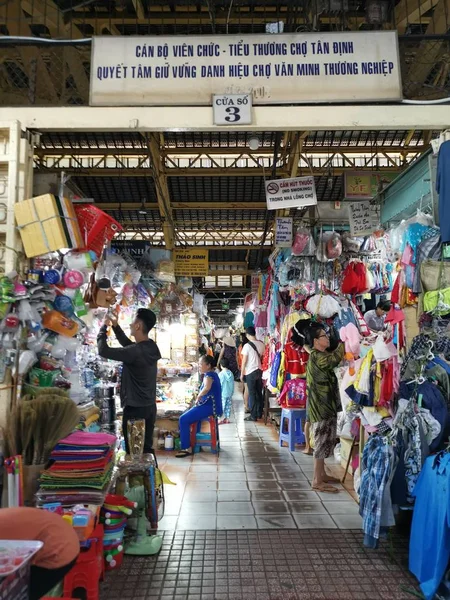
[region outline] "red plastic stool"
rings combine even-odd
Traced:
[[[65,576],[63,589],[64,597],[72,597],[73,591],[80,588],[85,590],[86,600],[99,600],[99,583],[104,577],[103,542],[103,525],[97,525],[88,541],[89,545],[87,549],[82,548],[76,563],[70,572]]]
[[[191,425],[191,445],[193,453],[196,453],[200,451],[201,447],[205,446],[210,448],[212,453],[218,453],[220,450],[220,445],[218,419],[214,416],[211,416],[204,420],[209,422],[210,429],[210,433],[201,433],[201,425],[202,421],[200,421]]]

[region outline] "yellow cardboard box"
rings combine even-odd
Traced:
[[[346,465],[350,452],[352,452],[352,458],[358,454],[358,448],[356,447],[352,449],[353,444],[353,440],[348,438],[340,437],[341,447],[341,466],[345,469]],[[349,472],[351,474],[353,474],[353,469],[350,463]]]
[[[64,248],[69,248],[73,249],[80,248],[84,245],[78,222],[72,203],[69,199],[55,196],[50,194],[47,194],[16,203],[14,210],[17,225],[20,233],[26,256],[30,258]]]

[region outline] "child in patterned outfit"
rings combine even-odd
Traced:
[[[234,391],[234,378],[233,374],[229,368],[230,364],[228,359],[224,357],[221,360],[220,364],[221,370],[219,374],[219,377],[222,389],[223,418],[219,424],[226,424],[230,423],[230,419],[232,398]]]

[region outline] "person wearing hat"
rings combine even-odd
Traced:
[[[118,324],[117,317],[107,316],[99,332],[97,340],[98,352],[101,357],[118,361],[123,363],[120,393],[123,415],[122,427],[125,440],[125,448],[128,455],[130,453],[129,448],[127,430],[129,420],[138,419],[145,419],[145,430],[144,453],[150,453],[153,449],[153,434],[156,418],[156,397],[157,363],[161,356],[159,349],[156,343],[147,336],[156,323],[156,316],[150,309],[139,308],[130,327],[130,331],[135,343],[128,338]],[[116,337],[122,348],[110,348],[107,343],[107,328],[111,324]]]
[[[238,365],[238,355],[237,351],[235,338],[231,336],[225,336],[223,339],[223,346],[221,351],[217,362],[217,366],[220,366],[222,358],[226,358],[229,364],[229,369],[233,374],[236,381],[238,381],[240,375]]]

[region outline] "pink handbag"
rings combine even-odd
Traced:
[[[279,404],[285,408],[306,408],[306,402],[307,398],[306,389],[306,380],[298,378],[286,381],[279,399]]]

